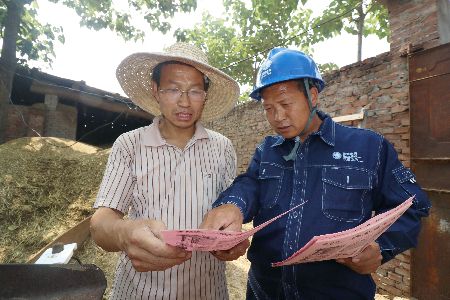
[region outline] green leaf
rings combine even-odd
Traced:
[[[144,31],[136,26],[139,20],[131,18],[131,13],[138,14],[147,21],[151,29],[158,30],[164,33],[168,32],[171,27],[169,20],[179,11],[184,12],[189,12],[196,9],[197,5],[197,0],[178,0],[174,1],[170,0],[128,0],[129,8],[125,11],[118,11],[112,7],[112,0],[48,0],[53,3],[59,3],[72,9],[77,13],[80,18],[80,25],[95,30],[107,29],[115,32],[125,40],[137,40],[141,39],[145,36]],[[16,45],[17,59],[19,63],[26,64],[29,60],[42,61],[50,64],[55,56],[54,50],[55,42],[64,43],[65,41],[64,32],[61,26],[47,24],[39,21],[37,18],[39,7],[37,0],[13,0],[24,3]],[[7,10],[6,1],[0,1],[0,35],[4,32],[5,26],[9,26],[4,21]]]

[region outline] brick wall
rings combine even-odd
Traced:
[[[28,136],[38,136],[38,134],[42,135],[44,131],[45,110],[45,106],[42,104],[35,104],[32,106],[8,105],[8,111],[7,124],[5,130],[5,141]],[[30,127],[37,131],[35,132],[29,128]],[[30,126],[28,128],[25,123]]]
[[[327,86],[321,95],[321,109],[333,116],[339,116],[356,113],[364,109],[365,115],[364,120],[358,126],[375,130],[384,135],[395,147],[399,154],[399,158],[405,165],[409,167],[409,93],[408,80],[407,59],[387,52],[374,57],[342,68],[324,76]]]
[[[377,131],[384,135],[394,146],[403,164],[409,167],[410,163],[409,157],[410,151],[409,143],[410,139],[409,106],[409,95],[407,59],[390,53],[382,54],[348,66],[325,76],[328,85],[323,93],[321,102],[323,110],[335,116],[357,113],[360,109],[365,108],[365,118],[356,125]],[[395,259],[380,267],[373,277],[377,284],[377,293],[405,297],[410,297],[410,256],[409,252],[398,255]]]
[[[239,174],[245,171],[257,145],[266,135],[273,134],[272,130],[264,115],[262,108],[259,102],[251,101],[233,109],[227,116],[219,120],[205,124],[206,127],[222,133],[232,140],[237,154],[237,172]]]
[[[392,52],[404,51],[410,48],[422,47],[426,49],[436,46],[440,43],[439,39],[438,22],[438,0],[385,0],[389,11],[389,20],[391,32],[390,47]]]
[[[8,106],[8,116],[7,125],[5,129],[5,141],[7,141],[22,137],[29,137],[41,135],[42,136],[47,136],[60,137],[70,139],[76,139],[77,121],[77,109],[71,106],[59,104],[54,110],[49,110],[45,104],[41,103],[38,103],[31,106],[11,105]]]

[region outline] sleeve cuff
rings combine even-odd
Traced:
[[[212,208],[215,208],[225,204],[231,204],[237,206],[241,212],[244,217],[245,217],[244,211],[245,213],[246,204],[244,200],[242,198],[234,196],[229,196],[223,198],[218,201],[215,202],[212,206]]]
[[[374,241],[377,243],[378,243],[382,257],[382,261],[381,263],[383,264],[391,260],[395,255],[392,250],[385,249],[382,245],[382,243],[378,240]]]

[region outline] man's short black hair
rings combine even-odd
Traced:
[[[167,61],[159,64],[154,67],[151,77],[151,80],[155,82],[159,88],[160,84],[161,76],[161,71],[164,66],[167,65],[175,64],[184,65],[192,67],[194,66],[182,62],[176,61]],[[209,82],[210,84],[209,78],[205,75],[203,75],[204,79],[204,89],[207,93],[209,86]]]

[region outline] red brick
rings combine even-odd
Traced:
[[[410,292],[410,287],[404,284],[400,283],[393,285],[402,292],[402,296],[409,296]]]
[[[409,263],[405,263],[401,262],[399,266],[404,269],[409,270],[410,270],[410,264]]]
[[[393,296],[402,296],[402,291],[397,288],[393,286],[387,285],[381,285],[383,286],[379,286],[381,292],[383,291],[387,292],[388,295]]]
[[[399,267],[394,269],[396,274],[401,275],[399,276],[403,276],[403,279],[410,276],[410,271],[408,270],[406,270],[402,268]]]

